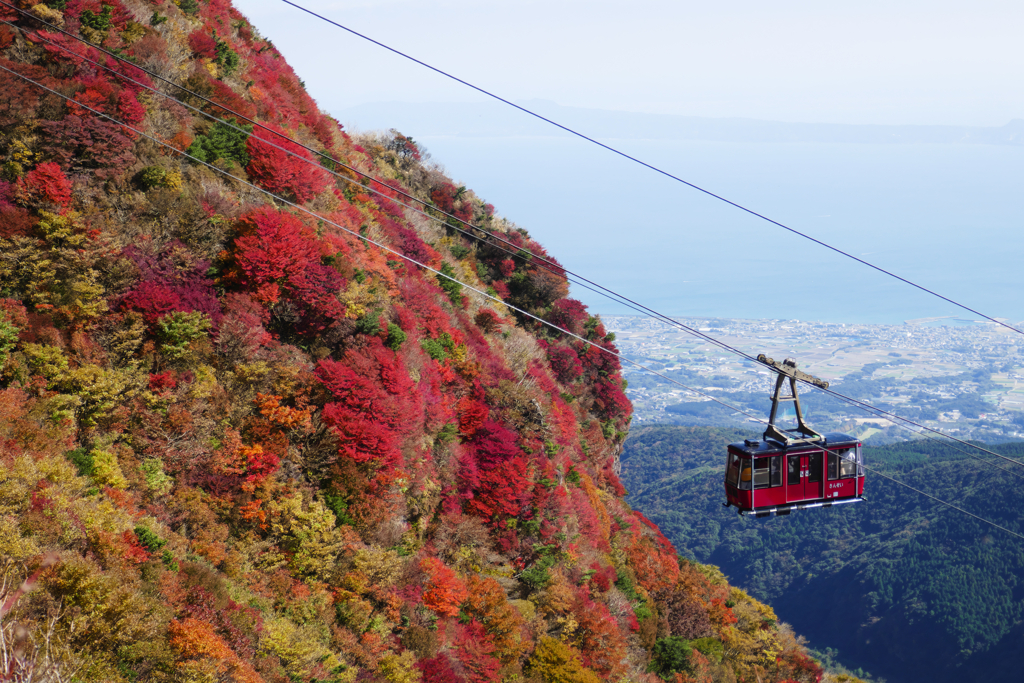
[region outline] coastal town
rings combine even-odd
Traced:
[[[779,360],[793,357],[801,370],[829,382],[833,390],[924,426],[964,438],[995,442],[1024,438],[1024,361],[1021,357],[1021,336],[995,323],[946,318],[911,320],[901,325],[842,324],[791,320],[748,320],[701,318],[677,318],[678,327],[649,317],[609,315],[602,317],[627,362],[623,363],[628,395],[634,406],[634,422],[733,425],[760,431],[768,410],[775,376],[768,368],[730,351],[727,346],[754,357],[760,354]],[[880,443],[915,438],[918,426],[863,409],[803,386],[800,390],[806,418],[818,429],[841,430]]]

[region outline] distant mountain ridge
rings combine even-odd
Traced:
[[[1003,126],[993,127],[943,125],[888,125],[784,122],[742,118],[719,118],[643,113],[562,106],[547,100],[519,101],[521,106],[592,137],[619,139],[656,139],[719,142],[774,143],[911,144],[949,144],[1024,145],[1024,119],[1014,119]],[[500,103],[419,103],[384,102],[360,105],[335,112],[340,120],[357,122],[384,121],[411,136],[501,137],[506,136],[564,136],[569,134]]]

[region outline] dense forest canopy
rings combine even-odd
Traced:
[[[824,672],[770,608],[729,584],[717,569],[681,558],[655,525],[625,504],[616,469],[631,415],[611,334],[569,294],[564,272],[527,233],[427,161],[414,140],[395,132],[354,139],[317,106],[279,52],[225,0],[55,0],[42,4],[0,1],[0,618],[0,678],[22,680],[141,681],[819,681]],[[425,202],[425,215],[401,206],[409,195]],[[474,240],[457,231],[459,220],[479,226]]]
[[[838,649],[843,661],[894,681],[982,681],[1006,678],[1024,643],[1024,553],[1017,539],[975,519],[939,505],[881,477],[867,473],[866,502],[834,508],[796,512],[786,517],[756,520],[742,518],[722,507],[725,444],[753,435],[737,430],[690,427],[654,426],[633,429],[622,456],[624,482],[630,491],[629,502],[652,518],[687,558],[720,566],[732,580],[758,598],[770,601],[779,614],[802,632],[813,633],[812,647]],[[992,466],[1014,467],[989,455],[974,460],[959,447],[924,440],[865,450],[865,464],[875,470],[1019,533],[1024,529],[1017,478]],[[1024,445],[1017,443],[995,447],[999,453],[1024,462]]]

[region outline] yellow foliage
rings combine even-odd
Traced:
[[[0,515],[16,515],[27,509],[31,490],[36,480],[31,479],[36,470],[30,457],[24,456],[15,459],[11,467],[0,467]]]
[[[76,618],[60,625],[68,631],[61,633],[70,647],[83,654],[88,653],[95,664],[117,665],[119,650],[134,643],[159,640],[170,616],[170,610],[145,593],[138,584],[127,575],[104,572],[93,561],[74,555],[65,557],[53,572],[43,575],[41,585]],[[103,680],[102,676],[81,675],[82,680]]]
[[[294,680],[308,680],[317,664],[322,664],[327,670],[332,670],[345,664],[324,644],[313,629],[297,625],[284,618],[277,618],[264,622],[264,630],[261,642],[261,648],[271,654],[280,658],[288,676]]]
[[[172,190],[177,190],[181,189],[183,182],[183,177],[180,171],[175,170],[167,172],[163,182],[166,187]]]
[[[54,25],[62,29],[64,25],[63,13],[57,9],[53,9],[44,4],[38,4],[29,9],[32,14],[46,22]]]
[[[370,583],[381,588],[392,586],[401,573],[402,567],[397,551],[374,547],[358,550],[354,558],[354,567],[357,571],[366,576]]]
[[[99,484],[116,489],[123,490],[127,488],[128,483],[120,467],[115,454],[109,451],[94,449],[91,453],[94,468],[92,476]]]
[[[583,666],[576,649],[553,638],[547,637],[540,637],[537,642],[537,646],[530,660],[528,665],[534,674],[541,677],[545,683],[599,683],[600,679],[595,672]]]
[[[87,239],[79,224],[80,214],[73,210],[61,215],[42,210],[39,211],[40,219],[37,229],[42,232],[47,243],[54,247],[62,247],[76,249],[83,247]]]
[[[217,386],[218,385],[214,369],[208,365],[199,365],[192,370],[195,378],[190,388],[190,396],[195,399],[205,399],[210,397]]]
[[[40,547],[32,537],[24,537],[15,518],[4,516],[0,518],[0,556],[18,561],[24,561],[41,553]]]
[[[296,492],[290,496],[270,501],[267,506],[268,515],[271,522],[271,531],[282,548],[292,554],[288,561],[293,570],[302,575],[325,578],[333,571],[337,558],[343,547],[344,536],[337,527],[334,513],[318,500],[304,502],[302,493]]]
[[[399,655],[390,652],[380,658],[377,671],[378,675],[393,683],[416,683],[422,680],[422,673],[414,666],[416,658],[413,652],[406,651]]]
[[[741,678],[757,678],[765,669],[774,665],[777,657],[783,650],[776,624],[778,619],[771,607],[756,600],[740,589],[733,587],[730,592],[730,600],[735,603],[732,610],[738,622],[724,630],[725,659],[730,661]]]
[[[23,347],[23,352],[30,367],[53,384],[57,383],[67,372],[69,368],[69,362],[62,350],[54,346],[26,343]]]
[[[134,368],[108,369],[92,364],[87,364],[72,369],[67,358],[58,347],[29,343],[24,345],[23,351],[30,367],[48,380],[48,388],[66,394],[69,398],[57,401],[54,412],[67,411],[75,413],[83,426],[90,427],[109,416],[117,406],[133,397],[142,386],[144,373]]]
[[[241,363],[236,366],[234,370],[234,375],[238,381],[247,384],[258,382],[268,375],[271,371],[270,365],[263,361],[258,361],[251,363]]]
[[[11,150],[10,152],[12,160],[19,165],[25,165],[31,163],[34,154],[22,140],[15,140],[11,145]]]

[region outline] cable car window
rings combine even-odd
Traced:
[[[755,461],[754,470],[754,478],[755,488],[765,488],[782,485],[782,456],[773,456],[769,458],[760,458]]]
[[[840,470],[841,478],[849,478],[856,477],[857,473],[857,465],[855,453],[853,449],[845,449],[839,452],[840,460]]]
[[[750,460],[743,459],[745,460],[741,460],[741,471],[739,484],[739,488],[743,490],[749,490],[751,487],[751,465]]]
[[[817,483],[822,481],[823,471],[822,452],[818,451],[809,454],[809,460],[808,483]]]
[[[800,455],[788,455],[788,470],[787,481],[789,485],[796,485],[800,484],[801,477],[800,472]]]
[[[726,481],[730,484],[734,486],[738,485],[740,461],[739,457],[735,453],[730,453],[729,458]]]
[[[839,458],[836,452],[828,452],[828,480],[839,480]]]
[[[771,459],[771,486],[780,486],[782,483],[782,478],[783,460],[782,456],[773,456]]]

